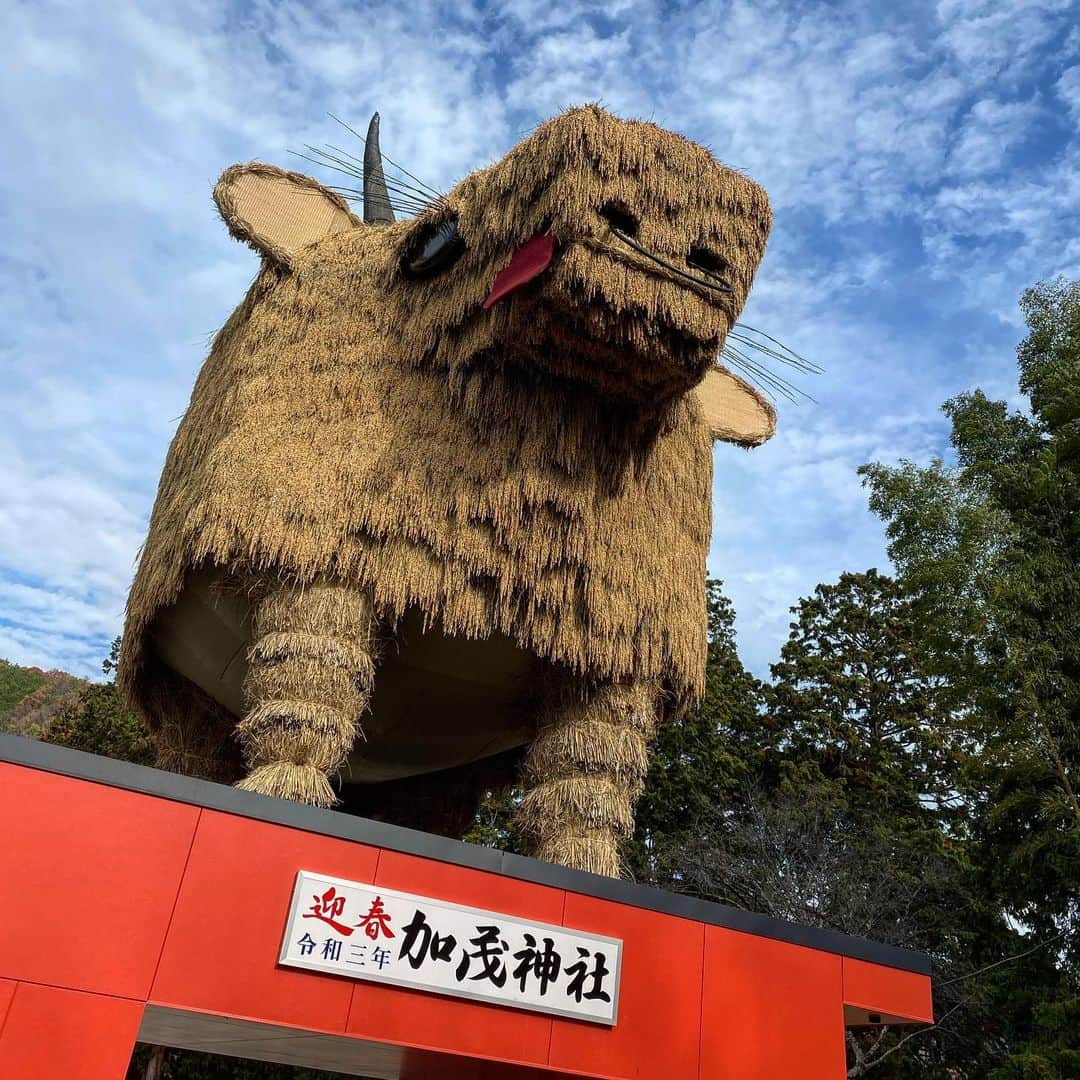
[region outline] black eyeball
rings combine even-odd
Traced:
[[[639,220],[623,203],[609,202],[599,209],[600,216],[605,219],[608,224],[612,229],[616,229],[632,237],[636,237],[639,226]]]
[[[701,245],[694,245],[689,250],[687,257],[687,265],[691,268],[699,271],[711,277],[720,278],[729,271],[730,267],[726,260]]]
[[[467,245],[460,235],[458,217],[454,215],[425,227],[414,239],[400,265],[404,277],[415,280],[433,277],[449,269],[466,251]]]

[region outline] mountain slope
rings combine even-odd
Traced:
[[[75,702],[81,690],[89,685],[88,681],[58,670],[46,671],[33,667],[23,667],[0,659],[0,731],[35,737],[39,737],[58,714],[66,707]]]

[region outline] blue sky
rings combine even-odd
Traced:
[[[0,372],[0,657],[92,675],[121,625],[124,600],[166,449],[208,344],[256,272],[253,253],[228,238],[209,202],[215,177],[232,162],[259,159],[298,168],[287,150],[341,139],[328,110],[360,124],[381,111],[383,150],[440,189],[501,155],[537,122],[568,105],[596,99],[620,115],[649,118],[698,140],[769,189],[777,219],[745,318],[828,368],[808,387],[819,403],[781,407],[780,432],[760,451],[717,447],[711,572],[724,578],[737,610],[741,654],[762,675],[785,639],[793,602],[844,570],[886,565],[882,527],[869,512],[854,469],[867,460],[926,459],[948,453],[940,402],[975,385],[1016,402],[1014,350],[1024,331],[1015,301],[1027,285],[1059,273],[1080,277],[1080,9],[1076,0],[662,4],[633,0],[597,5],[564,0],[349,5],[319,0],[83,4],[9,0],[0,9]]]

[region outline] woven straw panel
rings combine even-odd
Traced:
[[[740,379],[728,372],[714,368],[695,390],[703,418],[716,439],[729,439],[752,445],[761,445],[773,435],[776,425],[776,414],[774,409]]]
[[[246,222],[253,236],[266,238],[273,247],[289,253],[297,252],[328,235],[353,226],[346,213],[321,197],[318,191],[299,187],[286,177],[272,177],[246,172],[233,181],[231,192],[236,212],[239,218]]]

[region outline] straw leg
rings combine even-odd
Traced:
[[[245,686],[249,710],[236,728],[250,773],[237,786],[245,789],[326,808],[336,801],[330,778],[341,768],[361,731],[360,716],[369,704],[374,675],[374,621],[370,600],[363,592],[338,583],[319,581],[305,586],[280,585],[259,603],[254,613],[254,643],[249,652],[249,672]]]
[[[155,687],[151,708],[155,720],[156,764],[158,768],[194,777],[228,783],[235,781],[244,771],[234,736],[235,718],[186,679],[171,673],[162,672]]]
[[[658,697],[655,687],[643,684],[604,685],[582,694],[580,687],[563,692],[544,707],[537,736],[527,752],[524,772],[526,788],[519,812],[520,827],[533,841],[535,857],[554,863],[612,877],[620,876],[619,843],[633,832],[633,806],[642,789],[648,765],[648,747],[656,728]]]

